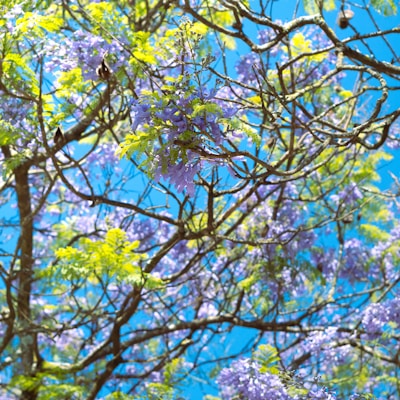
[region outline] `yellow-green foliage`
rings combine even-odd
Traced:
[[[386,16],[396,15],[397,13],[397,6],[395,1],[393,0],[371,0],[371,3],[374,8],[379,12]]]
[[[244,291],[249,292],[254,285],[259,282],[260,276],[259,269],[257,269],[257,270],[253,272],[246,278],[239,282],[239,288],[242,288]]]
[[[312,42],[310,39],[306,40],[304,36],[300,31],[292,37],[291,42],[291,46],[292,56],[295,57],[316,51],[312,48]],[[328,53],[320,53],[313,55],[307,56],[307,60],[311,62],[312,61],[319,62],[323,61],[327,57]]]
[[[95,20],[100,24],[104,23],[106,19],[106,17],[115,14],[114,10],[115,6],[111,3],[107,2],[101,2],[97,3],[91,2],[85,6],[85,11]]]
[[[22,84],[21,80],[23,80],[23,84],[25,87],[25,89],[30,89],[32,95],[38,95],[39,91],[38,82],[35,74],[28,64],[28,60],[21,56],[20,54],[10,52],[7,53],[2,61],[2,66],[4,75],[11,80],[13,80],[19,84]]]
[[[105,400],[132,400],[137,399],[136,397],[129,395],[126,394],[120,391],[116,391],[106,396]]]
[[[165,367],[164,372],[164,382],[152,382],[147,385],[148,397],[145,399],[164,400],[170,399],[172,400],[176,398],[176,385],[175,381],[179,380],[179,376],[182,372],[184,360],[183,358],[175,358],[170,361]]]
[[[390,161],[393,157],[393,156],[383,151],[377,151],[375,152],[369,152],[365,155],[357,158],[356,164],[356,172],[354,178],[358,181],[366,180],[371,181],[380,181],[380,176],[378,172],[377,166],[380,162],[385,161]]]
[[[260,370],[261,373],[265,373],[267,372],[273,374],[279,374],[278,363],[280,359],[276,348],[268,344],[264,345],[260,345],[257,350],[254,354],[253,358],[261,365]]]
[[[39,13],[29,12],[25,12],[22,17],[17,20],[16,23],[17,32],[24,34],[34,35],[40,37],[44,37],[46,34],[46,32],[57,32],[61,27],[64,21],[60,17],[52,15],[40,15]]]
[[[73,398],[77,400],[84,400],[84,388],[77,385],[69,384],[57,384],[49,383],[50,380],[54,381],[58,378],[52,374],[44,373],[40,373],[33,377],[20,375],[13,378],[9,386],[10,388],[14,387],[23,390],[38,390],[38,400],[51,400],[57,398]],[[43,382],[46,378],[47,383],[44,386]]]
[[[330,11],[335,9],[335,0],[304,0],[304,8],[307,13],[311,15],[311,14],[315,14],[319,12],[320,11],[320,7],[322,4],[323,9],[326,11]]]
[[[14,143],[20,136],[19,130],[14,127],[13,125],[8,122],[4,120],[0,120],[0,146],[9,145]]]
[[[368,241],[375,242],[379,240],[380,240],[384,241],[389,239],[391,235],[387,232],[386,231],[381,229],[377,226],[372,224],[360,224],[360,229],[364,236]]]
[[[149,64],[153,65],[157,63],[157,60],[154,55],[155,53],[162,54],[160,51],[156,52],[155,47],[151,44],[150,39],[150,32],[136,32],[135,34],[133,46],[134,48],[133,53],[134,59],[130,61],[133,64],[139,61]]]
[[[124,141],[122,142],[117,150],[117,153],[121,158],[125,156],[129,158],[135,153],[141,154],[148,148],[149,140],[153,140],[154,138],[150,131],[144,132],[140,131],[136,131],[135,134],[127,134]]]
[[[145,255],[135,252],[139,245],[139,241],[132,242],[128,241],[125,232],[117,228],[113,228],[108,231],[103,240],[92,240],[88,238],[84,238],[80,240],[78,248],[70,246],[56,250],[56,255],[59,259],[59,271],[64,278],[69,279],[77,279],[86,278],[92,281],[97,281],[98,277],[104,276],[115,277],[118,281],[122,281],[136,285],[153,288],[162,286],[162,280],[144,272],[139,265],[140,261],[146,259]]]

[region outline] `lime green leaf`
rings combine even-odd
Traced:
[[[68,98],[71,96],[71,92],[75,92],[79,90],[82,86],[83,80],[81,68],[77,67],[67,71],[58,72],[58,76],[57,81],[59,87],[56,93],[57,97],[63,97]]]
[[[105,400],[134,400],[135,398],[135,396],[131,396],[119,391],[117,391],[110,394],[105,397]]]
[[[246,292],[250,290],[255,283],[258,282],[259,278],[260,277],[256,274],[251,274],[250,276],[244,279],[239,283],[239,287],[246,291]]]
[[[309,53],[313,51],[311,44],[311,40],[306,40],[304,36],[301,32],[299,32],[294,35],[291,40],[293,56],[297,56],[302,54]],[[320,62],[326,58],[327,54],[323,53],[319,53],[321,54],[318,54],[307,57],[307,60],[318,62]]]
[[[202,23],[200,22],[194,22],[191,28],[191,32],[194,32],[198,34],[205,35],[208,31],[208,27]]]
[[[389,239],[390,238],[390,234],[377,227],[376,225],[368,224],[360,224],[360,229],[367,238],[373,241],[378,240],[384,241]]]
[[[3,173],[3,177],[5,177],[16,168],[23,163],[26,159],[30,157],[32,153],[30,149],[25,149],[17,153],[12,155],[12,157],[7,159],[3,162],[3,168],[4,166],[2,173]]]
[[[18,31],[24,34],[28,33],[32,34],[33,32],[40,36],[44,36],[43,30],[50,32],[57,32],[61,27],[63,23],[62,18],[51,15],[41,15],[37,13],[29,12],[25,12],[23,16],[16,21],[16,26]]]
[[[20,76],[23,74],[25,77],[25,82],[31,85],[33,94],[39,94],[38,83],[35,73],[32,70],[28,65],[25,60],[20,54],[12,53],[8,53],[5,57],[2,63],[3,68],[3,72],[11,74],[16,73]]]
[[[2,120],[0,120],[0,146],[9,145],[15,143],[16,140],[20,137],[19,130],[15,128],[14,127],[13,125],[6,121]]]
[[[350,98],[353,94],[353,92],[349,90],[341,90],[339,93],[339,95],[346,99],[346,98]]]
[[[371,3],[375,10],[385,16],[389,16],[396,15],[397,13],[397,8],[396,3],[392,0],[371,0]]]
[[[125,156],[130,158],[135,152],[140,154],[144,152],[149,146],[149,142],[153,141],[153,137],[147,132],[138,131],[134,134],[128,134],[125,139],[120,145],[116,152],[119,157],[121,158]]]
[[[304,0],[304,8],[307,14],[311,15],[319,13],[319,8],[320,0],[308,0]],[[335,9],[335,2],[334,0],[321,0],[322,2],[323,1],[323,9],[326,11],[331,11]]]
[[[277,349],[272,346],[268,344],[260,345],[255,353],[254,353],[253,357],[261,366],[260,372],[264,373],[266,372],[274,374],[278,374],[279,370],[276,365],[280,359]]]
[[[85,6],[85,11],[86,11],[90,14],[92,18],[98,22],[104,20],[104,16],[108,15],[112,15],[114,10],[113,11],[114,5],[110,2],[101,2],[97,3],[91,2]]]
[[[218,114],[222,114],[221,108],[216,104],[214,103],[207,103],[203,104],[195,104],[193,108],[193,111],[192,116],[195,117],[199,115],[203,115],[207,113]]]
[[[169,400],[173,400],[174,396],[174,389],[170,387],[170,386],[163,383],[150,383],[147,385],[148,397],[150,399],[154,399],[154,400],[158,399]]]
[[[141,50],[137,50],[133,52],[134,57],[138,60],[147,63],[152,64],[156,64],[157,61],[153,54],[150,52],[144,52]]]
[[[84,388],[77,385],[67,384],[51,384],[47,383],[40,387],[39,398],[41,400],[45,400],[62,399],[62,398],[66,399],[70,399],[83,400],[85,391]]]
[[[260,96],[259,95],[255,95],[255,96],[248,97],[247,100],[248,101],[249,101],[257,105],[261,105],[262,104],[262,100]]]
[[[103,240],[92,240],[88,238],[83,238],[79,243],[79,247],[73,247],[69,246],[56,250],[56,255],[59,259],[59,263],[55,267],[64,279],[88,279],[92,282],[97,282],[99,276],[106,275],[133,285],[140,286],[144,286],[150,289],[154,289],[163,287],[163,281],[159,278],[143,271],[138,262],[146,259],[146,254],[138,253],[135,251],[139,245],[139,241],[130,242],[127,238],[126,233],[122,230],[118,228],[113,228],[108,231]]]

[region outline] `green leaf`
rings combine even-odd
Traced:
[[[377,226],[376,225],[368,224],[361,224],[360,227],[361,232],[365,235],[368,240],[375,241],[380,240],[382,241],[389,240],[390,236],[389,232],[384,231]]]
[[[371,3],[375,10],[385,16],[392,16],[397,14],[397,8],[396,3],[392,0],[371,0]]]
[[[182,367],[184,360],[183,358],[176,358],[172,360],[166,365],[166,366],[164,374],[165,383],[166,383],[170,384],[175,374],[179,373],[178,372]]]
[[[253,273],[248,277],[239,282],[239,288],[241,288],[247,292],[251,289],[254,284],[258,282],[259,278],[259,274],[257,273]]]
[[[111,15],[112,15],[114,10],[113,11],[114,5],[110,2],[101,2],[97,3],[91,2],[88,4],[86,4],[85,9],[96,22],[99,23],[104,20],[104,16]]]
[[[105,400],[132,400],[136,398],[133,396],[131,396],[119,391],[117,391],[110,394],[105,397]]]
[[[129,158],[135,153],[141,154],[145,152],[149,147],[150,144],[153,140],[153,136],[149,132],[138,131],[134,134],[130,134],[126,135],[125,140],[121,142],[119,147],[117,150],[117,154],[121,159],[125,156]]]
[[[20,54],[14,53],[7,53],[2,62],[3,72],[11,76],[15,75],[15,79],[19,79],[24,78],[24,82],[27,86],[31,88],[33,94],[39,94],[38,83],[36,76],[34,72],[28,65],[26,61]]]
[[[76,92],[84,89],[82,73],[81,68],[77,67],[66,71],[61,71],[57,73],[58,77],[57,82],[58,88],[56,94],[59,97],[64,98],[68,98],[71,96],[71,92]]]
[[[42,31],[55,32],[59,31],[63,23],[63,19],[59,17],[52,15],[41,15],[37,13],[29,12],[25,12],[21,18],[16,21],[16,27],[19,32],[23,34],[35,34],[40,37],[43,37],[46,33]]]
[[[82,400],[86,397],[84,396],[85,392],[84,388],[77,385],[65,384],[51,384],[46,383],[46,384],[41,386],[38,399],[40,400],[44,400],[63,399],[61,398],[67,399]]]
[[[16,168],[24,162],[31,154],[31,150],[27,149],[26,149],[24,150],[23,150],[19,153],[13,154],[11,158],[6,159],[3,163],[3,167],[2,173],[4,178]]]
[[[214,103],[207,103],[203,104],[195,104],[193,108],[192,118],[193,117],[195,117],[199,115],[203,115],[208,113],[213,114],[222,114],[221,108],[216,104]]]
[[[274,347],[268,344],[260,345],[257,350],[254,354],[253,357],[261,366],[260,372],[263,373],[267,372],[278,375],[279,371],[276,365],[280,359],[278,352]]]
[[[154,58],[154,54],[148,51],[144,52],[141,50],[135,50],[137,51],[133,51],[133,54],[136,59],[143,62],[151,64],[156,64],[157,61],[155,57]]]
[[[155,48],[151,45],[149,41],[150,33],[146,32],[135,32],[135,38],[134,49],[132,53],[134,58],[130,60],[132,64],[136,64],[138,60],[139,61],[154,65],[158,62],[155,56]]]
[[[304,0],[304,8],[307,14],[311,15],[316,14],[319,12],[319,5],[320,1],[323,1],[323,9],[326,11],[331,11],[335,9],[336,8],[334,0]]]
[[[147,385],[148,397],[147,396],[146,399],[151,400],[172,400],[175,398],[174,394],[175,392],[173,388],[163,383],[150,383]]]
[[[59,263],[54,267],[61,275],[65,279],[71,280],[76,279],[87,279],[97,282],[99,276],[106,275],[136,286],[142,286],[152,289],[158,289],[163,287],[164,283],[160,278],[144,272],[138,263],[146,258],[146,254],[142,254],[135,251],[139,245],[139,241],[128,242],[125,232],[118,228],[113,228],[108,231],[103,239],[94,241],[88,238],[83,238],[79,243],[79,247],[73,247],[69,246],[56,250],[56,255],[59,259]]]
[[[20,136],[19,130],[14,127],[13,125],[6,121],[2,120],[0,120],[0,146],[14,144],[16,141]]]

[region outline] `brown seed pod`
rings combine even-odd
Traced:
[[[347,28],[349,24],[349,20],[353,18],[354,17],[354,13],[352,10],[348,9],[344,10],[343,10],[338,13],[337,22],[338,26],[342,29],[343,29]]]
[[[60,128],[61,127],[57,127],[57,129],[53,138],[54,144],[57,145],[63,142],[64,142],[64,136]]]
[[[266,141],[266,146],[267,144],[268,148],[272,148],[275,144],[276,142],[276,138],[272,137],[271,137]]]
[[[107,81],[112,73],[112,71],[106,61],[105,58],[107,54],[108,53],[104,54],[104,55],[100,64],[97,68],[96,70],[96,74],[101,78]]]
[[[342,219],[342,222],[345,224],[350,224],[352,223],[354,219],[353,214],[349,214],[345,215]]]

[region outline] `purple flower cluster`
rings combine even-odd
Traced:
[[[14,34],[17,30],[15,25],[16,21],[24,12],[24,11],[21,4],[16,4],[4,14],[4,18],[6,21],[6,26],[10,34]]]
[[[63,71],[68,71],[77,67],[81,68],[84,79],[89,80],[97,80],[96,69],[100,63],[105,53],[107,53],[111,56],[118,55],[113,61],[113,70],[116,70],[127,62],[126,56],[120,41],[116,40],[108,42],[102,37],[82,30],[77,30],[69,37],[64,39],[64,42],[60,42],[54,39],[47,40],[43,52],[47,57],[45,64],[45,70],[51,74],[58,70]]]
[[[229,368],[224,368],[220,373],[217,379],[222,399],[226,400],[230,400],[237,397],[238,398],[249,400],[263,400],[267,399],[282,400],[304,400],[308,399],[313,400],[337,400],[337,396],[326,388],[316,387],[318,385],[313,384],[311,389],[307,389],[308,384],[298,381],[298,379],[283,383],[284,379],[278,374],[272,374],[268,372],[261,372],[261,366],[256,362],[250,359],[240,359],[233,362]],[[294,389],[298,389],[300,386],[302,389],[302,395],[288,393],[296,393]],[[304,389],[308,393],[304,396]]]
[[[230,368],[224,368],[220,373],[217,380],[223,400],[230,400],[237,396],[250,400],[259,400],[272,399],[289,400],[296,399],[288,394],[284,385],[280,380],[278,375],[274,375],[267,372],[260,372],[261,366],[256,362],[249,359],[240,359],[233,362]]]
[[[400,325],[400,296],[397,296],[394,298],[386,301],[382,303],[374,303],[369,305],[364,312],[362,321],[364,329],[370,338],[375,338],[381,336],[389,326],[390,323],[395,323],[398,328]]]
[[[27,143],[29,143],[37,137],[31,134],[22,137],[21,132],[32,132],[32,125],[30,124],[29,115],[33,108],[33,102],[22,100],[5,93],[0,90],[0,96],[3,100],[0,105],[0,114],[2,121],[2,128],[9,131],[9,137],[11,138],[14,136],[19,138],[16,143],[19,146],[26,148]]]
[[[305,352],[309,352],[314,355],[319,359],[324,360],[324,364],[323,368],[325,371],[330,373],[333,366],[337,366],[345,363],[348,359],[348,357],[351,353],[351,348],[347,345],[338,347],[334,343],[348,336],[349,335],[338,332],[337,326],[330,326],[323,330],[315,331],[308,335],[306,339],[302,342],[302,346]],[[333,325],[336,322],[332,321]]]
[[[331,199],[336,206],[339,207],[345,206],[350,209],[356,205],[357,201],[358,201],[364,197],[358,186],[355,182],[352,182],[344,188],[338,193],[331,196]]]
[[[332,344],[333,340],[337,338],[337,327],[328,327],[326,330],[322,331],[313,332],[313,333],[309,335],[304,344],[305,344],[307,350],[314,353],[321,350],[323,346],[328,344]]]
[[[122,171],[120,159],[117,157],[116,152],[117,146],[112,143],[104,142],[106,143],[100,143],[94,150],[90,152],[86,159],[87,160],[85,168],[85,172],[93,186],[96,187],[96,181],[99,180],[99,186],[101,185],[101,181],[110,181],[111,179],[120,178]]]
[[[241,207],[245,213],[249,207],[253,207],[251,215],[246,224],[243,224],[237,228],[236,232],[241,240],[270,240],[272,243],[259,246],[255,246],[247,251],[240,270],[254,271],[254,266],[260,266],[258,272],[259,282],[264,288],[268,287],[270,296],[274,299],[278,299],[282,294],[290,292],[295,297],[302,296],[307,289],[305,279],[307,270],[298,267],[300,258],[309,259],[318,236],[312,231],[300,229],[307,224],[308,213],[306,209],[299,208],[297,204],[291,200],[291,196],[296,197],[297,189],[295,185],[288,183],[285,188],[285,200],[282,200],[278,211],[274,217],[274,201],[279,192],[272,188],[268,190],[264,188],[260,189],[257,194],[251,197]],[[266,196],[266,201],[261,201],[259,205],[254,208],[254,204]],[[258,286],[254,285],[253,290]]]
[[[368,276],[368,258],[369,254],[365,245],[362,241],[356,238],[351,238],[345,242],[344,247],[344,254],[343,267],[340,271],[340,276],[347,279],[353,283],[365,279],[366,276]]]
[[[223,120],[232,117],[237,111],[232,107],[221,108],[215,98],[217,93],[216,89],[209,90],[205,88],[195,90],[189,82],[187,90],[179,90],[174,94],[164,95],[160,93],[161,99],[150,96],[141,96],[140,100],[134,102],[131,109],[133,122],[132,127],[133,131],[142,130],[149,132],[146,148],[147,152],[152,148],[153,157],[149,163],[154,176],[157,182],[161,177],[170,181],[181,193],[185,188],[190,196],[194,196],[194,177],[203,167],[204,159],[200,154],[204,154],[206,145],[214,149],[223,142],[225,134],[222,127]],[[214,162],[208,159],[209,164]]]
[[[236,65],[236,70],[238,77],[240,81],[247,82],[256,80],[257,74],[257,69],[261,67],[262,63],[262,59],[260,55],[255,53],[249,53],[249,54],[242,56]]]
[[[161,177],[170,182],[177,189],[178,193],[182,193],[185,188],[189,196],[194,196],[195,190],[194,178],[197,173],[200,172],[202,163],[200,159],[199,159],[194,156],[191,163],[185,163],[182,161],[174,165],[169,162],[165,172],[163,172],[163,165],[159,164],[155,173],[155,181],[158,182]],[[189,159],[192,152],[188,151]]]

